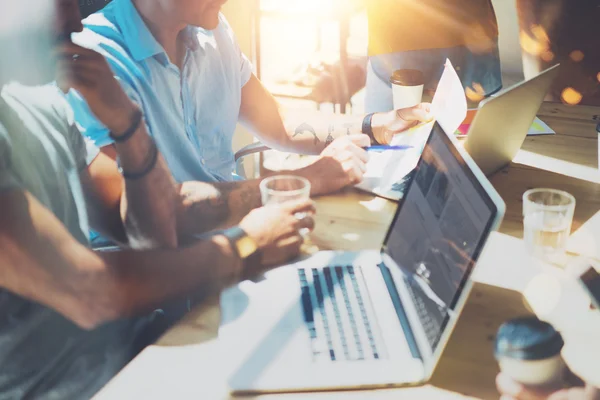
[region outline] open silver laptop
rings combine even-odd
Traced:
[[[540,107],[551,85],[558,73],[559,65],[557,64],[533,78],[518,84],[501,92],[497,95],[482,101],[467,134],[464,147],[485,174],[490,175],[511,162],[521,147]]]
[[[500,224],[505,208],[503,201],[473,161],[439,125],[435,124],[416,169],[416,173],[392,221],[381,250],[353,252],[323,251],[296,263],[273,270],[247,293],[247,315],[240,316],[225,327],[243,345],[226,350],[244,360],[230,373],[229,386],[235,393],[261,393],[415,385],[427,381],[431,376],[471,288],[471,273],[489,235]]]

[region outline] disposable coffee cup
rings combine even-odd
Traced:
[[[392,85],[393,95],[393,100],[394,110],[412,107],[422,102],[424,83],[424,76],[421,71],[412,69],[401,69],[394,72],[390,79]]]
[[[563,377],[565,366],[561,353],[564,343],[561,335],[549,324],[534,317],[524,317],[508,321],[499,328],[496,339],[495,348],[495,356],[503,373],[523,385],[539,387],[553,387],[561,384]]]

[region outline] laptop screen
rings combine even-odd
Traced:
[[[416,167],[415,173],[386,237],[384,251],[404,270],[409,290],[433,351],[435,350],[448,319],[472,270],[474,262],[487,238],[497,212],[496,206],[439,124],[436,123]]]

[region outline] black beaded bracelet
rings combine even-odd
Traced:
[[[109,133],[110,138],[115,142],[120,143],[124,142],[131,138],[138,129],[143,118],[143,113],[137,108],[132,119],[132,122],[130,126],[124,133],[120,135],[116,135],[112,132]]]
[[[127,180],[138,180],[142,178],[152,171],[156,165],[158,160],[159,152],[154,140],[150,137],[152,145],[152,152],[149,158],[150,161],[147,164],[141,171],[135,172],[128,172],[122,169],[119,163],[119,170],[123,177]]]
[[[376,145],[380,144],[375,138],[372,129],[372,120],[374,113],[370,113],[365,116],[363,120],[362,127],[361,131],[369,137],[372,145]]]

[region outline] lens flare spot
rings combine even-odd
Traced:
[[[580,103],[582,99],[582,94],[573,88],[571,87],[566,87],[562,92],[562,93],[561,97],[564,103],[571,105],[576,105]]]
[[[538,56],[549,49],[549,44],[541,41],[537,40],[526,33],[521,31],[520,37],[520,41],[522,49],[527,53],[536,56]]]
[[[600,81],[600,71],[597,75],[597,79],[599,83]]]
[[[472,87],[467,87],[465,90],[466,97],[471,101],[474,102],[478,102],[484,99],[485,96],[485,92],[481,84],[477,83],[473,83]]]
[[[540,54],[540,58],[544,61],[547,62],[551,62],[554,58],[555,56],[553,52],[549,50],[545,50]]]
[[[473,24],[469,24],[469,29],[466,29],[463,38],[465,44],[470,51],[476,54],[483,54],[491,52],[496,46],[495,38],[490,37],[485,27],[480,23],[475,23]]]
[[[543,27],[539,25],[532,25],[530,28],[529,33],[525,30],[521,30],[520,35],[520,41],[522,49],[527,53],[536,56],[540,56],[546,52],[550,52],[550,41],[547,33]],[[552,54],[552,59],[554,56]],[[548,56],[549,54],[545,55]]]
[[[570,53],[570,59],[575,62],[581,62],[584,58],[584,54],[582,51],[578,50],[575,50]]]
[[[537,39],[549,42],[549,38],[547,33],[544,28],[540,25],[532,25],[531,30],[532,33]]]

